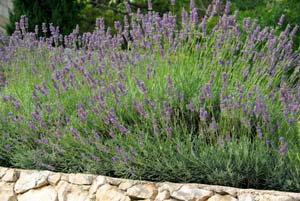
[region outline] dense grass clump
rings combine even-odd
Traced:
[[[24,168],[46,169],[67,172],[86,172],[120,177],[158,181],[193,182],[235,186],[239,187],[299,191],[300,171],[300,94],[299,73],[300,57],[299,50],[292,50],[293,36],[296,30],[288,27],[277,37],[271,28],[259,26],[255,20],[245,19],[242,26],[236,23],[237,13],[229,15],[228,5],[211,32],[206,30],[206,21],[211,19],[211,15],[198,19],[197,8],[192,8],[191,12],[183,11],[180,29],[176,24],[176,17],[169,13],[160,16],[151,10],[147,14],[133,13],[124,17],[123,25],[119,22],[115,22],[116,34],[111,34],[111,29],[105,27],[103,19],[97,19],[94,32],[80,35],[77,28],[69,36],[62,36],[56,27],[43,27],[43,32],[50,31],[51,36],[38,38],[36,33],[27,33],[24,16],[16,26],[16,31],[11,37],[9,46],[2,53],[1,67],[7,83],[1,88],[0,113],[0,165]],[[213,5],[212,13],[218,7]]]

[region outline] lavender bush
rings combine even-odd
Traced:
[[[58,27],[42,25],[41,29],[45,34],[49,32],[52,36],[37,38],[38,26],[35,33],[26,32],[27,22],[26,17],[21,18],[7,48],[1,52],[2,57],[1,64],[6,80],[5,86],[1,88],[0,113],[1,118],[0,125],[0,165],[24,168],[46,169],[67,172],[87,172],[120,177],[158,181],[195,182],[234,186],[239,187],[300,191],[300,168],[300,87],[299,78],[300,58],[299,49],[293,52],[292,41],[298,27],[288,27],[278,36],[274,35],[274,30],[268,27],[260,27],[255,20],[246,18],[241,26],[236,23],[237,12],[229,15],[229,3],[212,30],[207,30],[207,25],[216,13],[220,13],[218,1],[208,9],[206,16],[200,20],[196,9],[191,2],[191,10],[182,12],[181,27],[177,26],[176,17],[171,12],[160,16],[149,8],[149,13],[128,13],[122,22],[115,22],[115,28],[106,27],[103,19],[97,19],[94,32],[80,35],[78,26],[70,35],[60,35]],[[117,34],[110,34],[113,28]]]

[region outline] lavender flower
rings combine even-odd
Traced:
[[[285,16],[286,15],[281,15],[280,20],[279,18],[278,25],[281,26],[282,26]]]
[[[203,96],[201,97],[208,98],[212,98],[211,85],[210,81],[209,83],[205,84],[203,88],[203,93],[202,91]]]
[[[263,135],[260,127],[258,126],[256,126],[256,131],[259,139],[262,139]]]
[[[167,127],[166,130],[167,136],[170,137],[171,137],[172,133],[172,127]]]
[[[198,131],[200,136],[193,139],[214,142],[213,146],[226,147],[238,135],[255,136],[259,139],[271,138],[264,142],[270,151],[274,149],[281,154],[288,154],[288,140],[281,138],[275,143],[279,133],[284,131],[286,136],[296,136],[299,129],[300,97],[298,78],[300,61],[299,52],[293,50],[293,38],[298,30],[298,25],[292,29],[289,24],[279,37],[274,29],[260,26],[249,18],[244,19],[243,25],[237,25],[237,12],[230,16],[230,2],[227,2],[223,16],[219,0],[215,0],[206,13],[220,16],[213,30],[207,33],[207,20],[210,15],[204,16],[201,20],[194,0],[190,0],[190,11],[182,11],[182,25],[178,26],[177,18],[172,12],[161,14],[152,11],[152,1],[148,0],[149,12],[142,12],[139,8],[136,14],[131,13],[130,2],[125,0],[126,14],[122,22],[116,21],[113,29],[105,26],[104,19],[97,19],[94,31],[80,35],[78,26],[68,35],[59,34],[59,28],[51,24],[43,24],[40,28],[36,26],[35,33],[29,33],[27,29],[28,24],[26,16],[22,16],[20,22],[16,24],[16,32],[12,35],[8,46],[0,49],[0,58],[8,83],[1,92],[1,129],[12,134],[4,137],[4,146],[20,142],[27,146],[32,138],[26,135],[30,134],[37,135],[36,150],[42,157],[43,161],[36,160],[40,167],[48,167],[43,162],[53,150],[58,153],[67,152],[62,147],[61,142],[66,143],[65,137],[72,135],[77,146],[90,147],[90,152],[79,154],[83,160],[90,161],[95,164],[99,161],[97,151],[101,152],[110,159],[128,168],[127,173],[131,173],[130,162],[137,162],[134,157],[142,157],[141,149],[146,147],[149,139],[145,137],[144,132],[152,139],[162,140],[186,133],[193,135]],[[124,138],[124,142],[112,148],[102,140],[102,136],[114,141],[116,137]],[[125,140],[136,139],[139,150],[135,151]],[[15,83],[24,84],[24,89],[28,89],[32,96],[26,97],[27,91],[14,87]],[[183,154],[186,149],[175,142],[174,149]],[[37,38],[40,30],[45,37]],[[193,114],[198,111],[198,116],[195,121]],[[47,77],[51,79],[39,82],[37,81]],[[279,21],[278,26],[283,24],[283,17]],[[18,76],[19,71],[27,76]],[[171,5],[175,6],[175,0],[171,0]],[[185,113],[192,113],[188,119]],[[24,130],[24,134],[20,133],[20,128]]]
[[[288,144],[284,139],[283,137],[280,137],[280,142],[281,144],[278,151],[279,151],[280,154],[285,155],[287,153],[288,149]]]
[[[73,138],[77,141],[79,141],[79,136],[80,136],[78,132],[75,128],[71,127],[71,131],[73,135]]]
[[[120,159],[116,156],[113,156],[112,159],[113,162],[116,162]]]
[[[223,139],[221,138],[223,137],[218,136],[218,138],[217,142],[219,146],[219,147],[224,148],[225,144]]]
[[[195,110],[195,106],[193,102],[191,100],[189,104],[188,107],[189,105],[189,110],[192,112],[196,111]]]
[[[231,140],[230,132],[226,131],[226,132],[225,140],[228,144]]]
[[[289,36],[291,37],[289,38],[293,38],[297,32],[299,28],[299,25],[295,25]]]
[[[206,34],[206,17],[205,15],[202,19],[202,20],[199,26],[201,29],[202,33],[205,38]]]
[[[4,145],[4,149],[7,151],[9,151],[13,148],[9,145]]]
[[[230,7],[231,3],[230,1],[227,1],[226,4],[224,11],[225,14],[228,15],[230,11]]]
[[[47,30],[46,23],[42,23],[42,31],[43,33],[47,33]]]
[[[142,93],[146,94],[147,92],[147,90],[143,81],[137,78],[135,78],[137,84]]]
[[[216,133],[217,129],[217,125],[216,121],[214,117],[212,117],[212,120],[209,126],[210,129],[212,133]]]
[[[124,3],[126,10],[126,11],[129,15],[131,13],[131,9],[129,4],[126,0]]]
[[[193,8],[191,12],[191,22],[193,25],[197,25],[198,23],[198,17],[199,19],[197,8]]]
[[[171,0],[171,6],[174,6],[175,4],[175,0]]]
[[[116,146],[115,149],[116,152],[118,153],[122,153],[122,148],[120,146]]]
[[[195,0],[190,0],[190,10],[193,10],[195,7]]]
[[[181,19],[183,27],[187,27],[186,26],[188,23],[188,14],[183,8],[182,15],[182,19]]]
[[[147,0],[148,6],[148,10],[151,11],[152,11],[153,7],[152,9],[152,0]]]
[[[207,119],[208,115],[207,111],[203,108],[201,107],[199,110],[199,117],[202,122],[205,122]]]
[[[41,118],[39,113],[38,110],[35,110],[32,114],[32,116],[35,120],[39,122],[40,120],[41,122]]]

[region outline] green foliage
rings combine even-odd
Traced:
[[[104,18],[105,22],[107,26],[114,27],[114,21],[123,21],[123,17],[128,14],[124,5],[125,0],[115,1],[108,1],[98,0],[91,4],[86,4],[86,8],[82,10],[81,15],[84,20],[81,21],[80,26],[82,30],[80,31],[84,32],[93,30],[95,20],[100,17]],[[171,12],[178,17],[178,22],[180,22],[182,9],[189,10],[190,8],[190,0],[180,0],[175,1],[175,6],[171,5],[170,0],[153,0],[152,2],[153,10],[161,14]],[[133,12],[137,11],[137,9],[140,9],[142,13],[148,12],[148,7],[147,0],[135,0],[133,1],[127,1],[129,4]],[[211,0],[202,0],[200,1],[196,1],[196,7],[198,8],[200,16],[204,16],[207,7],[211,2]]]
[[[283,111],[284,103],[280,97],[285,88],[279,85],[285,83],[285,66],[292,68],[299,60],[299,50],[292,53],[298,57],[278,56],[283,47],[276,44],[278,49],[268,47],[268,40],[258,42],[248,35],[241,25],[241,33],[233,29],[213,29],[220,19],[218,15],[207,19],[207,35],[198,34],[198,27],[192,27],[186,39],[178,39],[175,48],[168,39],[152,43],[148,49],[142,46],[138,40],[128,41],[127,50],[121,50],[120,46],[115,47],[105,31],[101,30],[89,40],[91,47],[67,50],[60,47],[50,47],[43,42],[39,47],[22,45],[13,49],[14,56],[2,64],[5,76],[9,82],[2,90],[3,97],[14,97],[19,103],[19,107],[13,106],[14,101],[0,100],[0,113],[1,117],[0,128],[5,134],[0,136],[0,165],[16,167],[43,169],[67,172],[84,172],[136,179],[144,179],[156,181],[195,182],[251,188],[274,189],[292,191],[299,191],[300,171],[300,122],[288,121]],[[124,5],[119,1],[98,1],[96,7],[89,5],[79,15],[88,23],[80,25],[84,29],[92,29],[93,17],[104,17],[107,24],[112,25],[115,19],[121,20],[125,11]],[[276,26],[280,6],[262,2],[243,4],[239,1],[234,1],[233,7],[240,8],[243,17],[253,16],[257,10],[273,13],[269,18],[259,17],[260,23],[273,25],[277,32],[283,28]],[[166,1],[153,1],[154,10],[180,12],[183,5],[188,11],[188,2],[177,0],[174,8]],[[142,102],[144,111],[149,115],[142,116],[134,106],[135,101]],[[267,108],[267,119],[252,110],[259,107]],[[142,12],[147,12],[145,1],[137,1],[133,9],[142,8]],[[208,112],[207,119],[199,120],[200,107]],[[130,132],[122,133],[112,120],[126,127]],[[142,80],[148,93],[142,91],[135,78]],[[291,86],[286,94],[295,95],[298,89]],[[212,94],[207,96],[202,93],[208,86]],[[42,94],[37,88],[46,86],[47,93]],[[270,76],[270,67],[275,59],[274,72]],[[225,96],[227,106],[222,109],[221,102]],[[38,110],[40,120],[35,120],[34,112]],[[288,150],[280,151],[286,141]],[[216,124],[215,130],[211,128],[213,117]],[[226,84],[222,83],[225,71],[227,76]],[[151,36],[146,36],[144,43],[152,40]],[[79,119],[82,112],[86,112],[86,118]],[[113,108],[115,117],[108,116]],[[83,105],[84,111],[79,111],[79,104]],[[118,86],[123,83],[124,93]],[[298,118],[300,111],[296,111],[294,115]],[[105,123],[105,117],[109,118],[110,123]],[[152,105],[146,102],[146,98],[152,101]],[[194,109],[190,109],[190,103],[194,103]],[[261,130],[261,137],[258,133],[258,125]],[[210,81],[213,72],[215,80]],[[95,51],[93,44],[99,45]],[[258,93],[262,99],[261,107]],[[102,43],[109,45],[102,48]],[[254,55],[261,55],[258,60]],[[54,81],[60,85],[55,87]],[[286,7],[291,6],[285,1]],[[292,8],[288,13],[294,13]],[[173,129],[168,133],[167,128]],[[226,139],[228,132],[230,139]]]
[[[21,15],[26,15],[30,19],[29,30],[33,30],[36,24],[40,25],[44,22],[48,23],[52,22],[55,26],[59,26],[62,33],[70,33],[77,23],[80,25],[81,33],[93,30],[96,18],[103,17],[107,26],[114,27],[114,21],[122,21],[123,17],[126,13],[126,9],[124,5],[125,0],[117,1],[104,1],[100,0],[96,1],[92,4],[87,1],[78,1],[74,0],[70,1],[59,0],[38,2],[14,0],[14,9],[10,16],[10,22],[7,26],[7,30],[10,35],[13,32],[15,27],[14,23],[19,20]],[[296,0],[274,0],[270,1],[262,0],[233,0],[231,8],[239,10],[239,22],[246,17],[250,17],[253,19],[257,19],[262,26],[268,26],[277,27],[278,20],[283,13],[286,17],[283,26],[277,28],[277,34],[284,29],[288,21],[292,26],[298,24],[299,24],[300,18],[299,9],[300,11],[300,2]],[[153,0],[153,10],[162,14],[170,11],[177,16],[179,22],[182,9],[189,10],[190,0],[175,1],[175,6],[170,5],[170,1],[160,0]],[[136,0],[128,2],[133,12],[140,8],[142,12],[147,12],[147,0]],[[200,17],[204,15],[207,7],[213,0],[202,0],[200,1],[196,1],[196,7],[198,8]],[[297,44],[300,42],[299,35],[299,30],[298,35],[295,40]],[[221,1],[224,5],[226,1]]]
[[[6,75],[10,82],[4,89],[3,93],[12,95],[20,100],[22,108],[18,111],[0,101],[1,107],[0,114],[9,114],[9,111],[29,119],[34,109],[31,97],[34,86],[44,82],[49,88],[48,95],[39,99],[43,109],[48,104],[54,105],[52,113],[43,113],[45,121],[49,120],[53,122],[56,117],[61,117],[62,113],[55,109],[56,105],[64,109],[63,115],[70,117],[70,121],[63,128],[63,136],[58,136],[50,125],[46,129],[40,128],[34,131],[28,128],[28,124],[19,124],[15,125],[1,122],[0,129],[13,135],[16,141],[10,142],[4,137],[0,141],[0,147],[10,144],[14,146],[9,155],[5,152],[1,152],[0,159],[1,165],[5,165],[24,168],[46,169],[67,172],[82,172],[136,179],[143,179],[155,181],[197,182],[248,188],[276,189],[280,190],[299,191],[299,169],[300,159],[296,160],[299,137],[294,135],[299,129],[298,125],[290,125],[283,121],[279,100],[265,102],[269,108],[273,119],[282,120],[281,130],[276,130],[274,134],[264,128],[264,139],[251,138],[251,128],[247,128],[240,120],[243,116],[243,112],[239,110],[227,113],[216,108],[209,109],[209,105],[217,106],[219,98],[221,85],[220,81],[222,70],[213,50],[215,44],[220,33],[216,32],[201,41],[200,46],[209,48],[194,49],[194,40],[190,43],[186,43],[178,48],[176,54],[168,51],[164,58],[158,53],[149,54],[141,49],[135,51],[140,53],[142,60],[133,64],[127,64],[123,70],[124,74],[128,78],[125,83],[128,94],[120,98],[120,102],[117,107],[112,97],[108,94],[106,98],[108,108],[114,107],[119,119],[131,130],[131,134],[123,135],[117,132],[114,138],[109,138],[103,134],[108,134],[110,128],[105,126],[102,121],[92,122],[98,118],[96,114],[90,114],[87,121],[83,123],[77,120],[76,104],[81,102],[86,104],[86,98],[92,96],[90,88],[83,75],[72,67],[71,70],[80,84],[77,90],[70,88],[57,95],[52,85],[51,78],[51,56],[59,54],[59,49],[52,50],[40,49],[38,59],[35,53],[28,50],[19,49],[17,55],[26,55],[26,59],[18,56],[5,66]],[[235,88],[235,80],[244,80],[245,94],[254,86],[259,86],[265,98],[270,91],[264,85],[272,80],[276,83],[281,77],[270,77],[266,74],[256,75],[255,69],[270,66],[267,59],[253,64],[253,71],[245,81],[240,72],[247,67],[248,58],[234,53],[230,48],[236,47],[237,40],[228,40],[217,56],[231,60],[227,70],[230,74],[230,79],[227,84],[235,99],[239,99]],[[232,141],[224,143],[223,147],[215,144],[216,140],[214,133],[204,136],[199,128],[208,129],[209,124],[197,125],[198,111],[200,106],[207,107],[210,113],[215,115],[218,123],[218,134],[224,138],[228,130],[232,132]],[[147,96],[153,101],[158,110],[152,111],[150,119],[144,119],[137,114],[131,103],[135,100],[142,101],[144,96],[135,84],[134,75],[144,80],[148,92]],[[120,79],[116,70],[107,66],[112,71],[99,77],[94,73],[94,68],[99,64],[96,53],[91,55],[94,64],[88,62],[85,68],[94,76],[106,82]],[[270,148],[266,146],[265,139],[272,139],[275,145],[279,135],[284,135],[290,144],[288,156],[281,155],[276,148]],[[197,102],[197,97],[203,86],[210,78],[211,72],[215,73],[215,81],[212,86],[213,95],[212,99],[201,103]],[[160,115],[161,101],[171,99],[174,120],[164,125]],[[167,97],[167,75],[171,76],[172,80],[178,91],[184,93],[185,99],[182,103],[173,96]],[[156,137],[153,133],[152,119],[157,117],[160,134]],[[74,126],[80,133],[80,141],[75,140],[68,128]],[[154,66],[155,74],[146,79],[146,65]],[[187,106],[189,100],[195,100],[195,112],[190,112]],[[170,124],[173,130],[171,139],[165,136],[165,129]],[[85,52],[71,50],[71,61]],[[48,142],[44,144],[39,144],[34,141],[44,135]],[[97,128],[102,135],[95,139],[92,132],[92,128]],[[65,68],[62,61],[56,63],[60,71]],[[39,73],[35,74],[30,68],[33,62]],[[252,119],[253,124],[258,124],[258,120]],[[247,43],[248,39],[244,39],[241,43]],[[120,147],[122,151],[117,151],[115,147]],[[106,65],[110,66],[110,61],[106,61]],[[216,19],[212,19],[211,23],[215,23]],[[252,99],[249,104],[255,104]],[[176,110],[183,111],[176,114]],[[111,161],[114,156],[117,160]]]
[[[300,25],[300,1],[296,0],[277,0],[265,1],[267,0],[259,1],[246,1],[234,0],[232,7],[233,10],[238,9],[239,13],[238,21],[242,24],[242,20],[246,17],[251,17],[252,20],[257,19],[259,24],[263,27],[268,26],[274,29],[277,34],[284,30],[289,23],[292,30],[295,25]],[[298,48],[300,41],[300,28],[295,35],[294,40],[294,48]],[[282,25],[280,27],[278,24],[279,19],[281,15],[285,15],[285,17]]]
[[[59,26],[61,33],[66,34],[70,33],[78,23],[81,20],[79,15],[80,11],[84,8],[83,2],[75,0],[47,0],[43,1],[33,0],[35,1],[27,0],[13,0],[13,9],[10,15],[10,22],[6,28],[8,34],[12,34],[15,29],[15,22],[19,21],[19,20],[22,15],[26,15],[29,19],[30,23],[28,27],[28,31],[34,31],[35,25],[40,25],[40,34],[41,32],[41,24],[44,23],[48,24],[49,23],[53,23],[54,27]]]
[[[264,0],[232,0],[231,10],[239,10],[239,16],[238,20],[241,22],[246,17],[250,17],[253,19],[258,19],[259,24],[262,26],[270,26],[274,28],[277,27],[277,31],[277,34],[284,29],[288,22],[293,26],[300,23],[300,2],[296,0],[274,0],[270,1]],[[124,4],[125,0],[119,1],[102,1],[98,0],[96,6],[88,5],[81,13],[84,19],[81,24],[82,32],[89,31],[93,29],[95,21],[97,17],[103,17],[107,25],[113,27],[115,21],[122,21],[124,13],[126,15],[126,10]],[[162,14],[170,11],[177,16],[177,20],[180,21],[182,9],[189,10],[190,2],[189,0],[184,0],[176,1],[174,6],[170,5],[170,1],[160,0],[153,0],[153,10]],[[131,11],[135,11],[139,8],[143,12],[147,12],[147,0],[141,0],[137,1],[130,1]],[[202,0],[200,1],[195,1],[199,12],[199,17],[204,16],[207,7],[213,0]],[[282,14],[286,15],[284,23],[280,28],[276,26],[279,19]],[[295,39],[295,43],[299,44],[299,30]],[[223,7],[226,1],[224,0],[222,1]]]
[[[231,1],[238,9],[243,10],[255,9],[258,6],[262,6],[260,5],[264,4],[264,0],[233,0]]]

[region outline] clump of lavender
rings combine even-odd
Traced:
[[[4,68],[7,84],[0,90],[0,129],[5,133],[9,133],[9,137],[3,135],[0,149],[19,152],[9,165],[28,167],[27,158],[37,159],[38,163],[30,165],[39,168],[50,168],[54,170],[68,171],[85,170],[98,173],[137,177],[145,177],[144,168],[161,180],[172,178],[172,175],[163,177],[158,176],[160,172],[169,172],[169,166],[187,168],[178,173],[184,181],[193,181],[194,175],[200,175],[192,168],[204,164],[202,160],[217,161],[216,168],[227,156],[246,157],[238,154],[233,148],[243,153],[253,153],[253,157],[265,157],[268,162],[287,160],[290,164],[296,165],[290,159],[295,152],[299,153],[299,143],[300,99],[299,69],[300,59],[299,50],[292,50],[295,29],[288,26],[280,35],[276,35],[271,27],[261,27],[256,20],[246,18],[241,25],[236,22],[237,13],[231,14],[229,2],[222,13],[219,0],[211,6],[211,15],[199,16],[195,3],[191,1],[190,12],[183,10],[179,27],[177,17],[168,12],[161,16],[152,9],[152,1],[148,0],[148,13],[131,13],[130,4],[124,3],[129,14],[124,17],[124,23],[116,22],[114,28],[106,27],[103,19],[97,19],[94,31],[79,35],[79,26],[69,35],[59,34],[59,28],[44,23],[41,28],[44,33],[50,31],[50,37],[38,37],[37,32],[26,32],[27,17],[23,17],[16,25],[16,30],[10,39],[9,46],[0,51],[1,63]],[[154,164],[158,163],[152,154],[159,154],[169,160],[159,162],[161,170],[155,169],[156,165],[150,167],[145,163]],[[219,15],[217,24],[210,30],[207,24],[215,15]],[[261,168],[268,169],[261,158],[256,158],[262,163]],[[203,172],[204,178],[208,178],[208,172]],[[13,157],[6,152],[5,158]],[[229,180],[217,178],[216,172],[216,181]],[[179,164],[182,159],[187,165]],[[242,162],[249,165],[245,158]],[[209,153],[213,150],[215,155]],[[282,23],[283,17],[278,22]],[[233,169],[238,172],[243,170]],[[293,170],[291,165],[289,171]]]

